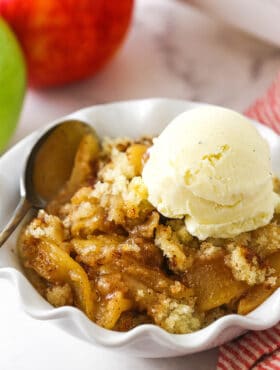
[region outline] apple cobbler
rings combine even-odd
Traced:
[[[262,303],[280,284],[280,218],[277,213],[269,224],[254,231],[243,233],[233,239],[219,239],[209,238],[202,242],[187,232],[183,220],[163,217],[147,200],[148,194],[141,177],[142,167],[149,154],[147,150],[152,143],[148,137],[140,140],[120,139],[104,139],[100,149],[96,150],[96,143],[88,134],[80,143],[70,180],[53,201],[24,227],[19,238],[19,253],[26,275],[43,297],[54,306],[72,305],[78,307],[94,322],[107,329],[125,331],[144,323],[156,324],[171,333],[189,333],[204,327],[219,317],[231,313],[246,314]],[[279,190],[279,182],[275,180],[275,191]]]

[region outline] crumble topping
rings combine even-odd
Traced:
[[[183,220],[162,217],[148,201],[147,190],[141,178],[142,167],[147,157],[147,151],[152,142],[149,138],[134,140],[123,138],[107,139],[103,141],[101,150],[95,158],[82,152],[77,154],[83,163],[75,162],[75,171],[83,181],[73,194],[67,193],[72,185],[62,191],[64,202],[58,196],[45,210],[40,210],[37,215],[22,231],[19,242],[19,254],[28,277],[41,294],[54,306],[74,305],[80,308],[96,323],[108,329],[124,331],[144,323],[154,323],[172,333],[189,333],[209,324],[219,317],[232,312],[249,312],[264,300],[279,285],[280,267],[280,219],[277,210],[271,223],[254,231],[243,233],[234,238],[228,239],[209,238],[202,242],[188,233]],[[89,151],[90,139],[81,146],[80,151]],[[275,191],[280,191],[279,179],[275,183]],[[84,167],[87,174],[82,173]]]
[[[247,284],[251,286],[262,283],[266,280],[265,279],[271,275],[271,270],[265,266],[262,267],[257,256],[252,253],[249,249],[241,246],[237,246],[233,244],[228,246],[230,250],[230,254],[226,257],[225,262],[231,269],[234,276],[237,280],[246,282]]]

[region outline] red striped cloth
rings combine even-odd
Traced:
[[[265,331],[251,332],[236,340],[226,344],[220,347],[217,368],[219,370],[246,370],[251,369],[258,370],[267,369],[271,370],[280,369],[280,324],[278,324],[274,327]]]
[[[245,113],[245,114],[254,119],[272,128],[278,133],[280,133],[280,72],[275,80],[272,85],[264,96],[256,101]]]
[[[226,344],[220,347],[217,366],[217,370],[246,370],[250,369],[259,370],[280,370],[280,322],[276,326],[267,330],[255,332],[250,332],[241,337],[236,340]],[[245,113],[250,117],[270,127],[280,134],[280,73],[263,98],[256,101]]]

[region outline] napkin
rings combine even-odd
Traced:
[[[263,97],[257,100],[252,105],[245,113],[248,116],[260,122],[276,131],[279,135],[280,131],[280,72],[277,77],[271,86]]]
[[[224,345],[220,347],[217,366],[217,370],[246,370],[250,369],[259,370],[273,370],[280,369],[280,322],[275,327],[262,331],[253,331],[246,334],[240,338]],[[273,129],[280,134],[280,74],[279,74],[265,95],[254,103],[245,113],[249,117],[254,119]]]

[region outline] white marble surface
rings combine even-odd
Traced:
[[[14,138],[13,143],[37,127],[53,119],[77,109],[98,103],[156,96],[181,98],[218,104],[241,110],[245,109],[251,102],[265,91],[280,68],[280,49],[262,42],[252,37],[228,27],[200,13],[188,5],[188,1],[164,0],[137,0],[133,26],[124,46],[114,60],[96,77],[81,83],[59,89],[44,91],[29,91],[27,95],[25,105],[19,127]]]
[[[125,44],[117,56],[98,76],[87,81],[60,89],[44,91],[28,91],[20,123],[11,144],[17,141],[28,133],[55,118],[85,106],[111,101],[158,96],[180,98],[214,103],[234,108],[242,111],[256,98],[264,93],[280,67],[280,50],[215,21],[199,13],[184,2],[173,0],[137,0],[133,26]],[[2,298],[0,308],[0,338],[1,346],[0,369],[7,370],[56,370],[64,368],[68,370],[80,369],[115,370],[142,369],[174,369],[179,370],[214,369],[217,355],[216,349],[196,355],[174,359],[153,360],[145,359],[133,359],[95,349],[72,338],[66,337],[62,332],[46,323],[34,321],[26,317],[15,304],[14,294],[6,282],[0,281],[0,294],[5,294],[5,299]],[[17,330],[11,329],[11,319],[17,323]]]

